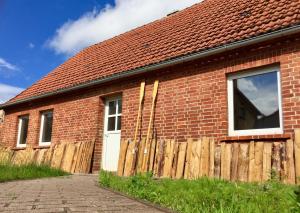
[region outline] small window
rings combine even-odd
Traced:
[[[111,99],[107,101],[106,106],[107,113],[106,114],[106,130],[110,132],[115,131],[120,131],[121,129],[121,124],[122,106],[122,100],[119,98],[114,98],[116,99]]]
[[[262,69],[230,76],[228,79],[228,90],[229,124],[229,136],[250,135],[273,134],[283,134],[282,125],[281,92],[280,89],[280,74],[278,66],[269,68]]]
[[[28,131],[29,120],[29,116],[21,116],[20,118],[19,116],[18,123],[18,134],[17,143],[17,147],[26,147]]]
[[[40,145],[50,145],[51,143],[52,134],[53,116],[53,112],[51,111],[46,111],[48,112],[43,112],[41,115],[41,120],[40,137]]]

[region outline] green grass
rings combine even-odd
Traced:
[[[34,179],[36,178],[53,177],[67,175],[68,173],[58,169],[50,168],[49,166],[45,165],[40,165],[40,166],[32,164],[28,165],[21,165],[21,166],[6,164],[0,164],[0,182],[10,181],[15,180]]]
[[[222,180],[202,178],[197,180],[176,180],[164,179],[156,180],[152,179],[150,174],[136,176],[127,178],[119,177],[107,172],[101,171],[99,179],[100,185],[111,188],[129,195],[133,197],[138,198],[152,202],[179,212],[189,213],[198,212],[240,213],[265,212],[265,213],[280,212],[300,212],[300,202],[299,189],[295,186],[285,185],[275,181],[271,181],[263,184],[243,183],[234,183]]]

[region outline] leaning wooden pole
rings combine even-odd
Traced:
[[[299,184],[300,184],[300,129],[295,129],[295,139],[294,144],[295,160],[295,167],[296,179],[296,183]]]
[[[152,104],[150,116],[147,132],[147,134],[145,144],[144,154],[142,167],[142,171],[145,172],[147,171],[148,165],[148,158],[150,150],[150,139],[153,122],[154,117],[154,113],[156,101],[158,90],[159,82],[157,79],[154,83],[153,91],[152,96]]]

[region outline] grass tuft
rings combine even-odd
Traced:
[[[31,179],[49,177],[54,177],[61,176],[69,174],[59,169],[50,168],[50,166],[46,165],[37,165],[33,164],[23,165],[17,166],[19,165],[3,164],[4,163],[0,164],[0,182],[10,181],[14,180],[18,180]]]
[[[101,185],[127,194],[131,196],[149,201],[162,206],[167,207],[179,212],[188,213],[199,212],[236,213],[241,212],[245,213],[268,212],[299,212],[300,208],[300,189],[295,186],[286,185],[282,184],[277,181],[271,181],[263,184],[247,183],[235,183],[217,179],[202,178],[197,180],[179,180],[161,179],[157,180],[153,179],[151,174],[139,175],[127,178],[123,177],[119,177],[111,173],[102,171],[101,170],[99,180]]]

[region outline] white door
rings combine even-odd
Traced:
[[[120,148],[121,124],[122,104],[122,102],[121,97],[115,97],[106,100],[105,107],[104,131],[103,147],[102,168],[103,170],[110,171],[117,171],[119,154]]]

